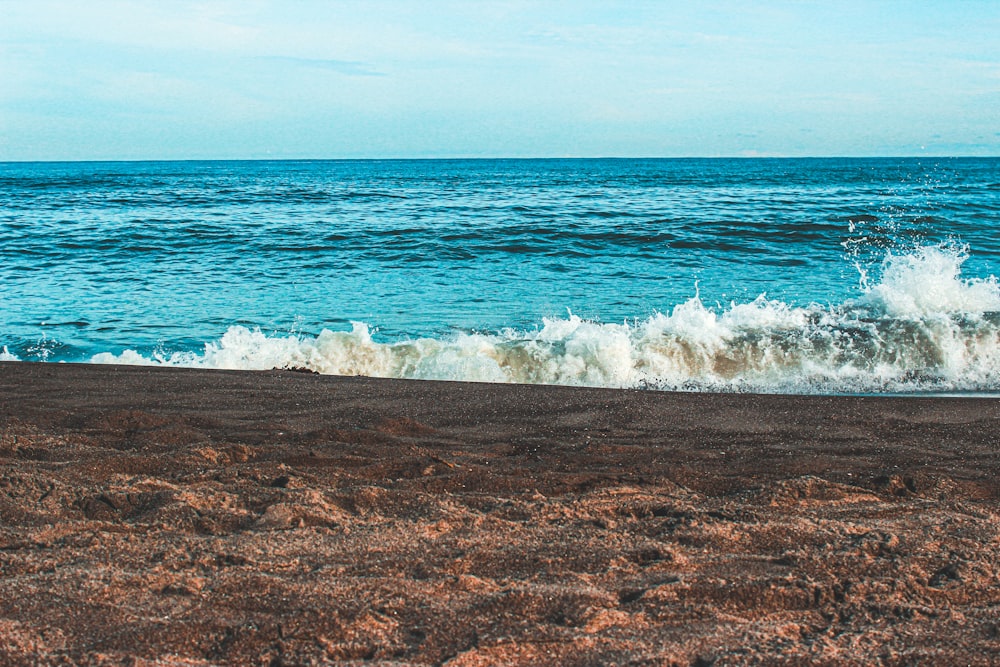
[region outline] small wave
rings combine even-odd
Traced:
[[[1000,287],[995,276],[982,280],[962,280],[960,267],[968,258],[968,249],[964,246],[943,245],[922,247],[906,254],[888,253],[882,265],[882,279],[860,299],[860,303],[870,306],[889,316],[930,316],[943,313],[961,313],[980,314],[992,311],[1000,311]]]
[[[364,200],[379,199],[402,200],[410,198],[406,195],[383,191],[351,191],[340,196],[345,199],[353,199]]]
[[[961,279],[960,269],[968,254],[961,248],[938,246],[886,258],[881,281],[859,298],[836,306],[797,307],[761,296],[753,301],[711,309],[696,296],[664,313],[622,324],[587,321],[571,314],[564,318],[545,319],[535,331],[508,329],[492,334],[460,333],[446,337],[378,342],[366,323],[354,322],[350,331],[323,331],[314,337],[271,335],[242,326],[232,326],[220,340],[206,344],[203,351],[143,356],[134,351],[95,355],[93,363],[157,364],[234,369],[306,368],[320,373],[401,378],[648,388],[701,391],[745,391],[807,393],[844,393],[936,391],[994,391],[1000,388],[1000,287],[995,279]]]

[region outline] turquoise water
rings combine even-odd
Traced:
[[[424,378],[671,388],[806,392],[993,391],[1000,389],[1000,292],[994,277],[1000,252],[1000,159],[295,161],[0,164],[0,353],[5,360],[147,363],[235,368],[307,367],[322,372]]]

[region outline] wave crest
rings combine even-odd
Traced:
[[[836,306],[796,307],[764,297],[718,309],[706,306],[697,296],[642,321],[615,323],[590,322],[573,315],[542,320],[541,327],[532,331],[508,329],[492,334],[462,333],[443,338],[423,338],[391,342],[376,342],[367,323],[354,322],[351,331],[323,331],[317,336],[272,335],[234,325],[217,341],[206,344],[203,353],[178,352],[145,357],[131,350],[118,355],[97,354],[93,363],[131,363],[235,369],[305,368],[327,374],[426,379],[651,388],[680,390],[785,392],[800,393],[912,391],[979,391],[1000,389],[1000,287],[995,279],[961,279],[961,266],[967,256],[965,249],[934,245],[907,255],[889,256],[883,265],[882,280],[859,298]]]

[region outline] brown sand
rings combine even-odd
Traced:
[[[1000,442],[1000,400],[849,398],[686,394],[323,377],[287,371],[256,373],[0,362],[0,664],[263,664],[632,665],[997,664],[1000,660]]]

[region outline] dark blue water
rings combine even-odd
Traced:
[[[118,361],[248,368],[308,366],[324,372],[439,378],[683,388],[815,391],[1000,390],[1000,347],[996,323],[1000,297],[994,276],[1000,253],[1000,159],[953,159],[296,161],[0,164],[0,351],[7,359],[59,361]]]

